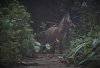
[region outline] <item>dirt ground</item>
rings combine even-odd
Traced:
[[[13,68],[81,68],[79,67],[75,67],[73,66],[69,67],[64,64],[64,62],[60,62],[62,61],[58,58],[60,57],[61,58],[60,56],[62,55],[55,54],[57,55],[53,54],[38,54],[37,56],[39,57],[35,58],[31,58],[23,59],[21,63],[23,64],[20,65]]]

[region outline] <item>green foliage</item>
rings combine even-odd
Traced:
[[[15,63],[22,57],[27,55],[34,54],[34,49],[32,47],[35,43],[36,42],[34,38],[34,36],[32,32],[32,29],[30,27],[31,20],[30,19],[30,14],[25,10],[24,6],[21,5],[17,3],[10,3],[12,4],[8,4],[10,5],[6,7],[2,7],[0,10],[0,64],[4,64],[7,65],[5,64]]]
[[[100,24],[99,26],[100,21],[96,19],[99,19],[100,15],[95,12],[100,12],[100,10],[96,9],[99,7],[94,3],[98,3],[94,0],[92,0],[84,1],[82,4],[82,0],[81,2],[78,0],[74,0],[76,1],[73,1],[74,6],[73,4],[72,9],[75,13],[76,15],[75,19],[76,18],[77,23],[75,23],[76,25],[76,27],[73,32],[72,37],[71,43],[71,47],[68,52],[65,53],[64,56],[67,63],[73,64],[77,64],[77,65],[81,64],[85,64],[85,66],[89,64],[91,65],[89,66],[95,65],[92,67],[88,67],[90,68],[94,68],[94,66],[98,65],[96,64],[100,65],[97,63],[100,63]],[[83,5],[85,1],[85,4],[87,5],[83,6]],[[90,63],[93,62],[93,64]]]
[[[100,29],[97,25],[94,29],[93,31],[93,28],[90,32],[89,31],[87,35],[83,36],[83,38],[77,39],[72,41],[71,43],[72,47],[71,48],[64,56],[67,63],[82,64],[87,63],[85,62],[94,61],[92,62],[97,61],[99,61],[100,63]]]

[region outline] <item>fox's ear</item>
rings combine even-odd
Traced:
[[[69,12],[67,12],[66,16],[65,14],[65,18],[66,18],[68,22],[72,22],[70,18]]]

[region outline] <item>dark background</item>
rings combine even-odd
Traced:
[[[97,19],[97,23],[99,23],[99,16],[100,16],[98,12],[100,7],[99,8],[100,2],[100,0],[19,0],[19,3],[23,5],[24,5],[27,10],[31,15],[31,20],[35,23],[31,24],[31,26],[36,33],[44,30],[40,27],[42,24],[42,22],[46,24],[46,28],[45,30],[49,27],[55,24],[58,24],[61,20],[62,18],[67,12],[68,11],[70,15],[72,21],[77,27],[77,29],[81,28],[85,28],[81,26],[85,25],[80,18],[84,19],[82,17],[86,18],[86,20],[88,16],[87,13],[91,11],[89,10],[93,10],[94,14],[95,12],[98,20]],[[0,2],[4,2],[4,6],[5,4],[6,3],[11,1],[13,0],[0,0]],[[82,8],[82,3],[85,1],[88,7]],[[80,3],[80,6],[78,6],[79,4],[77,3]],[[86,15],[86,17],[83,16]],[[85,23],[87,23],[86,21]],[[83,31],[82,29],[81,31]]]
[[[33,22],[35,23],[31,24],[32,28],[36,31],[40,31],[44,30],[40,28],[42,22],[46,23],[46,29],[51,26],[55,24],[58,24],[61,20],[62,18],[67,12],[68,11],[70,15],[72,20],[74,21],[73,16],[74,18],[75,14],[71,9],[71,8],[74,4],[73,5],[73,0],[19,0],[19,4],[20,3],[25,6],[25,8],[29,11],[27,12],[31,13],[31,17],[32,21],[35,21]]]
[[[26,9],[30,10],[29,11],[32,15],[32,20],[37,21],[55,21],[56,22],[60,20],[64,14],[64,7],[65,9],[64,4],[64,0],[18,0],[22,3],[21,4],[25,5]]]

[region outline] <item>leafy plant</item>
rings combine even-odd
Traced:
[[[79,65],[82,64],[86,64],[87,62],[89,63],[87,64],[92,63],[88,61],[93,61],[94,62],[95,61],[99,61],[100,63],[100,33],[99,35],[100,31],[100,30],[97,29],[99,28],[95,28],[95,29],[90,31],[85,37],[84,35],[82,39],[77,39],[71,43],[72,45],[71,49],[65,54],[64,55],[65,59],[67,63],[71,63]]]
[[[31,16],[26,10],[24,6],[19,4],[20,3],[17,2],[13,3],[7,4],[9,5],[1,8],[0,9],[0,65],[8,65],[14,63],[15,63],[21,59],[21,58],[29,55],[33,55],[34,57],[34,48],[30,47],[35,44],[36,40],[35,42],[34,36],[32,31],[33,31],[30,27],[31,19],[30,21],[30,16]]]

